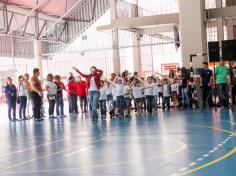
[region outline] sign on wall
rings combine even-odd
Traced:
[[[166,76],[169,75],[169,71],[172,70],[176,71],[179,66],[179,64],[177,63],[171,63],[169,64],[161,64],[161,74]]]

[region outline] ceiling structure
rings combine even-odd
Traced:
[[[12,52],[12,42],[14,42],[14,52],[16,57],[20,57],[33,58],[33,39],[37,39],[43,41],[43,52],[54,52],[58,50],[66,44],[72,41],[85,30],[90,26],[102,15],[106,12],[109,7],[108,0],[0,0],[0,55],[9,56]]]

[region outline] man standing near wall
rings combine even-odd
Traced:
[[[225,65],[223,60],[220,60],[220,65],[216,67],[215,73],[216,77],[216,82],[217,92],[219,100],[221,107],[228,107],[229,103],[229,92],[227,88],[228,88],[228,82],[229,68],[226,66]]]
[[[209,69],[208,64],[207,62],[204,62],[202,63],[203,67],[201,70],[200,74],[201,84],[202,93],[203,105],[204,106],[206,105],[206,101],[208,101],[208,106],[211,107],[212,107],[212,99],[211,88],[211,84],[213,81],[213,74],[211,70]]]

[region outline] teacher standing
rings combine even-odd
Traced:
[[[75,67],[72,68],[82,77],[86,79],[88,88],[88,96],[89,102],[92,108],[92,119],[95,123],[98,119],[98,115],[97,111],[100,94],[100,90],[99,92],[101,86],[100,82],[103,71],[98,69],[94,66],[93,65],[90,69],[90,74],[85,74],[81,72]]]

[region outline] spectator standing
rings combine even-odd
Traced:
[[[216,67],[215,73],[216,75],[216,82],[217,92],[221,108],[222,107],[227,107],[229,103],[229,98],[228,83],[229,68],[226,66],[225,65],[223,60],[220,60],[220,65]]]
[[[43,89],[41,83],[39,79],[40,72],[38,68],[34,68],[36,69],[33,69],[33,75],[30,81],[31,93],[32,100],[33,104],[33,114],[35,121],[41,121],[44,119],[41,116],[42,100],[43,93]]]
[[[4,92],[6,97],[6,100],[8,108],[8,117],[10,121],[14,121],[18,120],[16,118],[16,111],[17,95],[17,89],[15,85],[13,83],[11,78],[9,76],[7,79],[7,84],[4,88]]]

